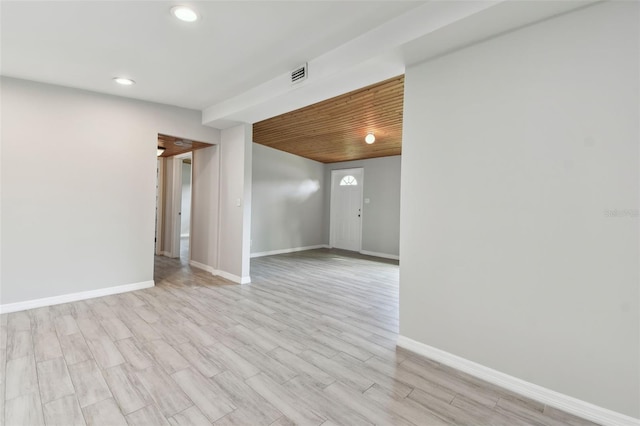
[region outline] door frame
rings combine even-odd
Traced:
[[[342,173],[354,171],[359,171],[361,178],[360,204],[360,219],[359,223],[360,229],[357,253],[362,250],[362,226],[364,218],[363,204],[364,194],[364,173],[365,171],[363,167],[353,167],[355,168],[341,169],[335,169],[331,170],[331,183],[329,225],[330,236],[329,245],[332,249],[335,245],[335,230],[334,217],[335,195],[335,191],[334,191],[336,180],[337,173]]]

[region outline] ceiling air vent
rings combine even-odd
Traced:
[[[308,75],[308,67],[307,63],[304,63],[304,64],[291,71],[291,84],[295,84],[300,82],[306,79]]]

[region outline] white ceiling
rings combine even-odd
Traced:
[[[144,1],[1,1],[1,71],[3,75],[108,93],[196,109],[202,109],[246,90],[287,71],[342,44],[421,3],[401,1],[371,2],[275,2],[271,1],[191,2]],[[180,22],[169,13],[172,5],[190,3],[201,16],[200,20],[192,24]],[[112,76],[128,76],[138,83],[131,88],[115,87]]]
[[[223,129],[239,122],[252,123],[402,74],[406,66],[423,61],[496,35],[589,4],[595,0],[548,1],[538,0],[438,0],[414,2],[398,1],[191,1],[0,1],[0,74],[15,77],[201,110],[204,124]],[[202,17],[194,25],[178,21],[169,12],[177,4],[191,5]],[[304,62],[309,62],[309,79],[292,87],[288,72]],[[138,83],[133,86],[123,88],[112,81],[114,76],[130,77]]]

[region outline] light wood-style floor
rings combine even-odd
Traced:
[[[590,423],[538,403],[521,399],[499,388],[396,348],[398,321],[398,264],[329,250],[320,250],[254,259],[251,264],[253,284],[240,287],[174,260],[159,257],[156,261],[156,288],[0,316],[3,334],[0,358],[2,377],[0,414],[6,425],[240,425],[432,425],[455,424],[478,425],[582,425]]]

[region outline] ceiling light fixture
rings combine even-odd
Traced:
[[[135,81],[131,79],[122,77],[114,77],[113,80],[117,83],[121,85],[128,86],[135,84]]]
[[[367,134],[365,138],[365,142],[368,144],[373,144],[375,141],[375,135],[371,132]]]
[[[157,155],[158,157],[162,155],[164,152],[166,148],[164,147],[158,146],[157,149]]]
[[[193,10],[185,6],[176,6],[171,9],[171,13],[178,19],[185,22],[193,22],[198,20],[198,14]]]

